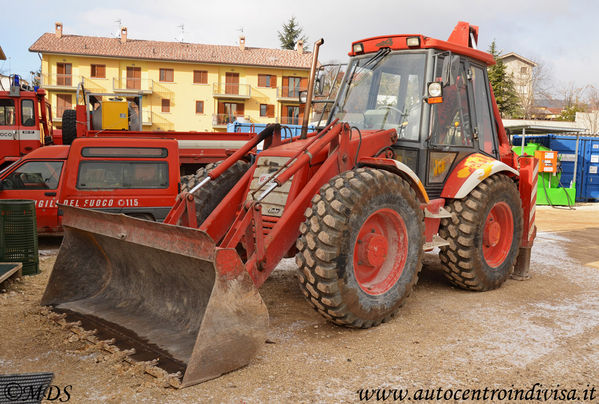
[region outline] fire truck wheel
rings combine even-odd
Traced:
[[[340,174],[321,187],[320,192],[313,197],[311,207],[304,212],[306,220],[300,227],[301,234],[296,244],[299,251],[296,256],[301,290],[313,307],[326,318],[336,324],[358,328],[368,328],[389,320],[403,304],[417,282],[422,263],[423,229],[423,214],[415,193],[408,183],[398,176],[387,171],[368,168],[360,168]]]
[[[454,284],[464,289],[478,291],[490,290],[500,287],[507,279],[513,270],[518,253],[522,234],[522,212],[520,196],[515,184],[507,175],[497,174],[488,178],[481,183],[463,200],[454,200],[446,207],[453,216],[442,220],[438,234],[451,244],[442,248],[439,255],[444,268],[446,277]]]
[[[62,118],[62,141],[64,145],[69,145],[75,140],[77,136],[76,125],[76,110],[64,110]]]
[[[233,187],[242,177],[246,173],[250,166],[248,162],[240,160],[235,163],[226,171],[214,180],[207,183],[194,193],[196,206],[196,213],[198,226],[205,220]],[[209,172],[222,162],[211,163],[197,170],[195,174],[181,177],[181,191],[189,191],[202,180],[206,177]]]

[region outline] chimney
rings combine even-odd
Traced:
[[[61,38],[62,36],[63,24],[60,22],[56,22],[55,25],[55,35],[57,38]]]
[[[239,39],[239,44],[240,50],[244,51],[245,49],[245,36],[240,36]]]
[[[303,40],[299,40],[297,43],[297,52],[301,54],[305,53],[304,52],[304,42]]]
[[[127,29],[126,27],[122,27],[121,29],[120,38],[120,42],[122,43],[126,43],[127,39]]]

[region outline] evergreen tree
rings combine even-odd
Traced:
[[[512,77],[507,73],[505,64],[499,57],[501,52],[497,50],[495,41],[494,39],[489,48],[489,53],[494,57],[496,64],[488,68],[489,80],[491,84],[499,110],[502,116],[507,117],[516,117],[521,115],[519,100],[514,85]]]
[[[293,50],[297,42],[301,39],[306,44],[308,39],[303,33],[303,28],[297,23],[296,19],[293,15],[286,24],[283,24],[282,31],[278,31],[278,36],[281,44],[281,48],[284,49]],[[304,44],[304,49],[307,50],[307,46]]]

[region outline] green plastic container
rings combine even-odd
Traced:
[[[0,261],[5,262],[20,262],[23,264],[22,275],[33,275],[39,273],[38,241],[37,235],[35,205],[35,201],[31,200],[12,200],[0,200]]]
[[[539,173],[538,177],[536,203],[538,205],[571,206],[575,204],[576,191],[575,184],[570,188],[565,188],[560,184],[561,176],[559,172],[555,175],[548,173]],[[536,150],[547,151],[552,150],[539,143],[530,142],[525,145],[524,149],[524,153],[533,157]],[[513,146],[512,149],[516,154],[520,156],[522,152],[522,146]]]

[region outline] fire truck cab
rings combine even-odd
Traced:
[[[10,87],[8,91],[0,91],[0,169],[4,168],[28,153],[44,145],[61,142],[55,142],[51,121],[51,107],[46,98],[46,92],[42,89],[34,89],[28,86],[21,84],[19,76],[14,75],[10,77]]]
[[[180,189],[178,144],[176,140],[165,139],[87,138],[75,139],[71,146],[57,145],[42,147],[30,153],[0,172],[0,199],[30,199],[35,201],[38,235],[62,234],[62,216],[60,204],[124,214],[148,220],[162,221],[170,210]]]

